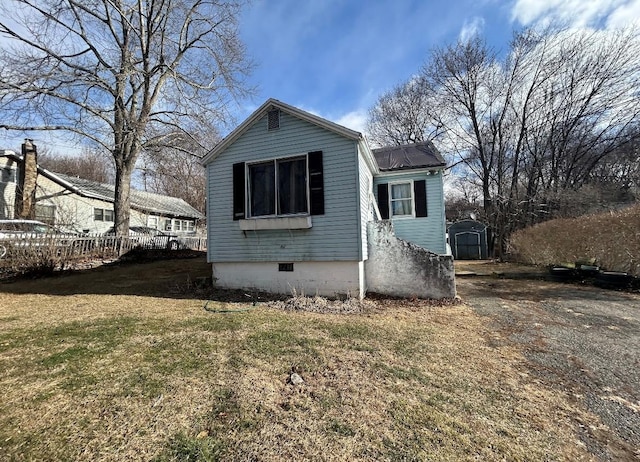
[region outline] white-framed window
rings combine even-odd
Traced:
[[[248,189],[247,193],[249,210],[249,217],[267,217],[309,214],[308,174],[307,163],[307,155],[294,157],[275,159],[251,164],[247,164]]]
[[[195,231],[195,221],[176,219],[166,218],[168,219],[164,219],[164,230],[167,231],[182,232]],[[154,218],[156,220],[155,223],[157,223],[157,217],[149,217],[148,222],[150,227],[154,227],[152,224],[155,222],[150,219]]]
[[[157,229],[158,227],[158,217],[153,216],[149,216],[147,222],[147,226],[150,228]]]
[[[389,183],[389,209],[391,217],[414,217],[414,211],[413,184],[410,180],[405,182]]]
[[[104,221],[113,222],[114,220],[114,211],[109,209],[98,208],[94,208],[94,221]]]

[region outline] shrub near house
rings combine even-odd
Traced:
[[[551,220],[517,232],[512,235],[510,241],[510,252],[513,259],[524,263],[540,265],[551,265],[593,259],[603,268],[612,271],[622,271],[640,277],[640,204],[625,209],[568,219]]]

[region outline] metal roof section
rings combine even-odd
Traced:
[[[430,141],[397,146],[386,147],[372,150],[380,171],[393,171],[426,168],[441,168],[446,166],[445,160],[435,147]]]
[[[155,213],[161,215],[168,215],[176,217],[191,218],[203,218],[203,215],[182,199],[133,189],[131,189],[130,196],[131,207],[140,210]],[[115,191],[115,186],[92,181],[85,179],[62,174],[54,173],[62,181],[72,186],[78,193],[86,196],[100,199],[114,203]]]
[[[205,216],[182,199],[159,194],[136,190],[132,188],[130,194],[131,207],[138,210],[157,214],[163,216],[169,216],[177,218],[184,218],[201,219]],[[38,166],[38,174],[42,175],[59,184],[65,188],[81,196],[105,201],[113,203],[115,199],[115,186],[64,174],[53,172]],[[22,157],[14,152],[6,150],[0,152],[0,156],[10,157],[19,162],[23,161]]]
[[[362,140],[363,137],[361,133],[348,128],[275,99],[270,98],[255,111],[250,116],[228,135],[223,139],[210,151],[203,157],[202,164],[206,165],[216,158],[219,154],[235,141],[248,129],[257,121],[273,109],[279,109],[298,118],[306,121],[356,141]]]

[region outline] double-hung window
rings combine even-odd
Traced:
[[[392,217],[410,217],[414,214],[412,182],[404,182],[402,183],[394,183],[390,184],[390,209]]]
[[[248,189],[249,217],[255,217],[280,216],[309,214],[307,155],[291,158],[277,159],[247,165],[248,173]]]
[[[396,218],[420,218],[427,217],[427,195],[426,180],[420,178],[419,180],[401,181],[396,181],[388,183],[379,183],[377,187],[377,197],[380,214],[383,219]]]
[[[98,208],[94,208],[94,221],[114,221],[114,212],[113,210]]]

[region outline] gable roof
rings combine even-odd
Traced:
[[[267,114],[270,110],[277,109],[315,125],[321,127],[355,141],[364,141],[363,135],[359,132],[350,129],[323,118],[277,100],[270,98],[255,111],[251,115],[204,156],[201,162],[206,165],[215,159],[222,152],[243,134],[256,122]]]
[[[437,168],[446,166],[445,160],[435,147],[429,140],[425,142],[396,146],[386,147],[372,150],[380,171],[390,171],[405,170],[423,168]]]
[[[170,196],[136,190],[132,188],[130,194],[131,208],[164,216],[199,219],[205,216],[182,199]],[[38,173],[65,188],[81,196],[105,201],[113,203],[115,199],[115,186],[64,174],[53,172],[38,166]],[[18,162],[22,162],[22,157],[12,151],[3,151],[3,156],[12,158]]]

